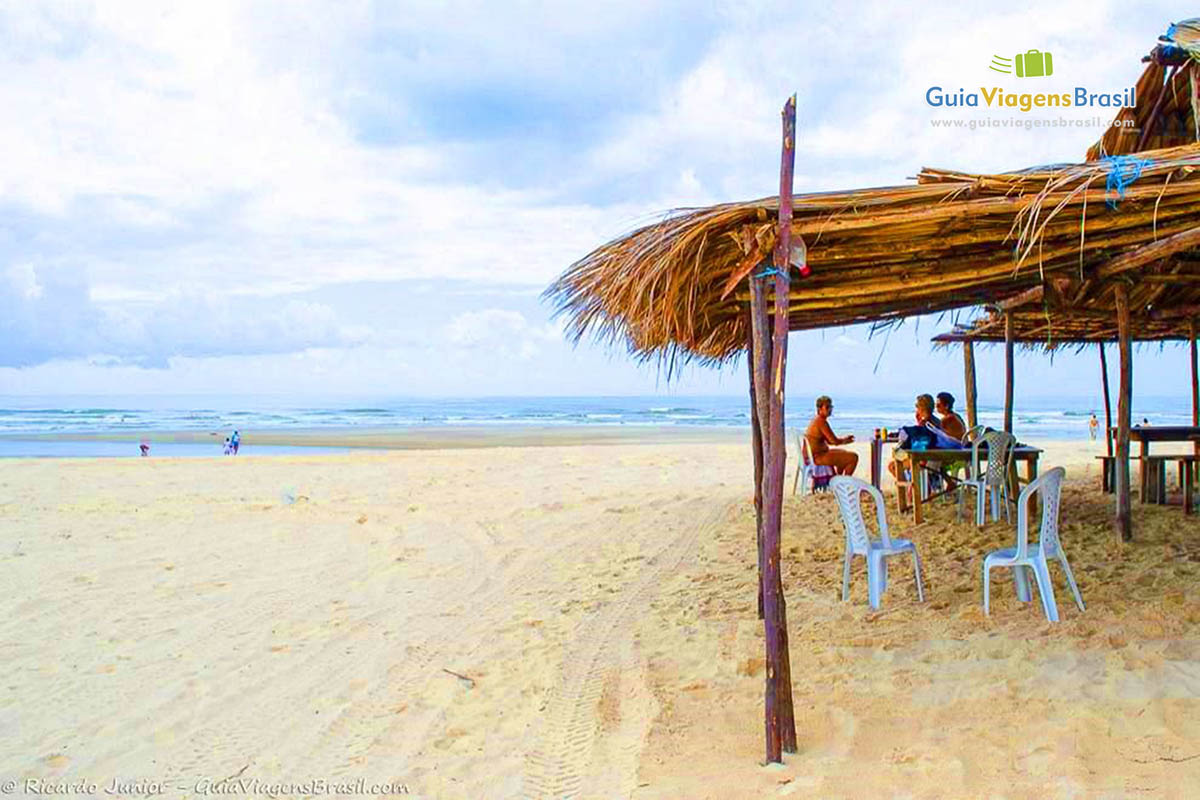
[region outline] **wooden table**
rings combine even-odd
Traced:
[[[897,481],[897,494],[899,510],[906,513],[909,504],[906,490],[911,484],[914,489],[912,493],[913,499],[914,522],[919,525],[924,521],[923,512],[923,503],[930,498],[923,498],[920,488],[919,471],[929,461],[947,462],[964,460],[970,461],[972,454],[971,449],[929,449],[922,451],[912,451],[896,448],[893,453],[893,458],[899,465],[900,470],[907,469],[912,477],[912,481]],[[1025,465],[1025,483],[1036,479],[1038,472],[1038,460],[1042,452],[1039,448],[1028,446],[1019,446],[1013,449],[1013,472],[1010,478],[1010,495],[1012,502],[1016,502],[1020,482],[1016,474],[1016,463],[1022,461]],[[980,461],[987,459],[987,448],[980,448]]]
[[[1140,503],[1165,503],[1165,460],[1184,460],[1177,456],[1150,457],[1150,444],[1154,442],[1200,442],[1200,427],[1190,426],[1139,426],[1130,428],[1130,439],[1139,443],[1140,467],[1139,473],[1140,495]],[[1185,484],[1183,470],[1179,476],[1181,484]],[[1190,511],[1190,502],[1186,502],[1184,511]]]
[[[885,443],[898,443],[898,433],[890,433],[886,439],[872,438],[871,442],[870,457],[871,461],[870,466],[870,476],[871,484],[877,489],[881,489],[882,475],[883,471],[882,466],[882,460],[883,447]]]

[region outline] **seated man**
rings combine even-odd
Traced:
[[[858,463],[858,455],[852,452],[833,448],[830,445],[844,445],[854,442],[854,436],[838,437],[833,433],[827,418],[832,415],[833,405],[831,398],[827,396],[821,396],[816,399],[816,412],[805,433],[814,463],[818,465],[833,467],[837,475],[852,475]]]
[[[967,431],[964,421],[953,409],[955,399],[949,392],[942,392],[937,395],[936,412],[941,415],[940,428],[948,437],[961,442]]]

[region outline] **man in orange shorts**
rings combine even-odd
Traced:
[[[814,463],[818,465],[833,467],[837,475],[852,475],[858,463],[858,455],[847,450],[835,449],[830,445],[844,445],[854,442],[854,436],[838,437],[833,433],[828,420],[833,410],[833,402],[829,396],[821,396],[816,399],[816,413],[810,422],[805,434]]]

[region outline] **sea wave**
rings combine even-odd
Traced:
[[[306,404],[249,399],[219,403],[210,397],[193,403],[170,403],[149,398],[117,403],[98,399],[58,409],[50,399],[0,398],[0,434],[51,433],[55,434],[185,430],[213,432],[262,429],[280,430],[362,427],[385,428],[450,425],[533,425],[746,427],[750,414],[746,396],[664,398],[658,397],[601,397],[380,399]],[[1051,438],[1087,438],[1092,401],[1087,400],[1019,403],[1015,415],[1017,435]],[[897,428],[912,421],[911,407],[893,400],[840,399],[831,422],[839,435],[869,436],[875,427]],[[1152,424],[1190,424],[1190,407],[1186,400],[1135,400],[1134,420],[1149,419]],[[786,406],[786,424],[793,429],[805,426],[813,413],[807,403],[794,402]],[[1000,428],[1004,410],[991,404],[979,407],[978,421]]]

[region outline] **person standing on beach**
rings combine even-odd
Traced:
[[[849,451],[831,448],[830,445],[844,445],[854,442],[854,436],[838,437],[834,434],[828,421],[833,412],[833,402],[829,396],[821,396],[816,399],[816,413],[810,422],[805,434],[815,464],[833,467],[837,475],[852,475],[858,463],[858,455]]]
[[[224,441],[223,450],[223,455],[231,455],[232,451],[231,437],[226,437]]]
[[[230,440],[232,454],[236,456],[240,445],[240,435],[239,431],[235,429]]]
[[[1089,433],[1091,441],[1095,441],[1097,438],[1099,424],[1095,412],[1092,412],[1088,425],[1089,425]]]

